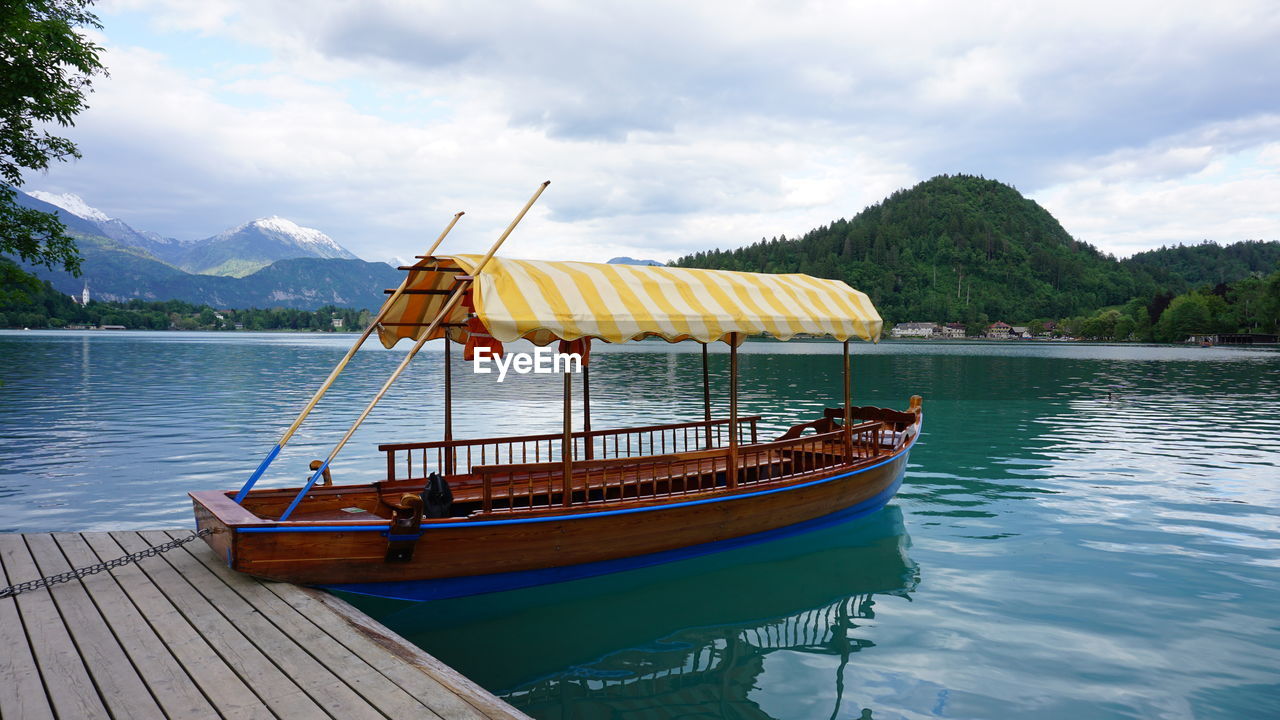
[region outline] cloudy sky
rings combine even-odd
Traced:
[[[1280,6],[1274,0],[1038,3],[850,2],[491,2],[208,0],[105,0],[96,6],[105,29],[95,34],[111,76],[97,80],[89,109],[69,132],[85,158],[28,177],[25,189],[77,193],[90,204],[141,229],[185,239],[205,237],[250,219],[275,214],[324,231],[367,260],[413,256],[426,248],[457,209],[468,212],[444,249],[475,251],[487,247],[543,179],[553,183],[503,251],[512,256],[601,260],[622,254],[665,260],[696,249],[740,246],[767,236],[801,234],[939,173],[979,174],[1012,184],[1052,212],[1074,236],[1120,256],[1168,243],[1280,238]]]

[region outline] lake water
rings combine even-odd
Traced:
[[[911,393],[924,396],[925,428],[899,496],[878,514],[787,539],[659,567],[552,586],[420,605],[355,599],[366,611],[536,718],[1263,718],[1280,716],[1280,353],[1269,350],[952,342],[855,344],[855,403],[904,407]],[[0,531],[41,531],[192,526],[187,490],[239,487],[352,340],[352,336],[0,331]],[[700,362],[696,347],[644,342],[621,348],[596,345],[591,370],[594,427],[701,418]],[[840,401],[839,345],[831,343],[747,343],[742,359],[741,412],[766,416],[765,436]],[[457,436],[555,432],[561,424],[558,377],[474,375],[460,362],[454,374]],[[376,443],[439,438],[441,353],[430,346],[337,459],[336,481],[377,479],[384,468]],[[355,362],[263,480],[270,485],[298,484],[310,459],[324,456],[404,353],[371,346]],[[725,411],[727,353],[711,358],[715,401]]]

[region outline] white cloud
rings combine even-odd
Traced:
[[[73,133],[86,157],[28,182],[31,188],[71,193],[140,227],[182,237],[209,235],[253,217],[275,214],[321,229],[366,258],[415,254],[459,208],[469,212],[451,241],[468,250],[486,246],[543,178],[554,183],[507,247],[510,253],[539,257],[669,256],[714,246],[736,246],[775,234],[800,234],[939,172],[983,173],[1034,194],[1076,236],[1122,254],[1167,241],[1277,236],[1280,222],[1264,201],[1275,188],[1280,86],[1279,9],[1268,2],[1083,4],[1044,6],[998,1],[984,5],[795,3],[522,4],[385,2],[348,3],[209,0],[196,9],[186,0],[115,0],[102,6],[110,78],[102,80]]]
[[[1015,110],[1024,103],[1020,87],[1023,82],[1017,59],[990,47],[976,47],[948,63],[936,69],[936,73],[921,82],[920,100],[926,104],[954,108],[964,112],[976,106],[985,108],[986,112]]]
[[[1280,220],[1280,141],[1257,148],[1233,152],[1218,152],[1212,147],[1154,149],[1147,160],[1136,154],[1117,162],[1104,163],[1094,175],[1071,180],[1034,193],[1038,202],[1056,216],[1078,238],[1122,256],[1161,245],[1192,244],[1206,239],[1227,242],[1248,239],[1277,239]],[[1162,171],[1172,165],[1183,168],[1179,173]]]

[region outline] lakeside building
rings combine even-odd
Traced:
[[[940,334],[940,329],[937,323],[927,322],[912,322],[908,323],[899,323],[894,326],[889,335],[894,338],[907,337],[917,337],[928,338]]]
[[[72,301],[72,302],[82,306],[87,306],[90,301],[90,293],[88,281],[86,280],[81,294],[78,295],[74,294],[68,294]]]
[[[967,328],[963,323],[951,322],[943,324],[928,322],[909,322],[895,324],[888,336],[894,338],[929,338],[962,339],[967,336]],[[983,337],[991,339],[1031,339],[1033,336],[1028,326],[1012,326],[1000,320],[988,326]],[[1046,327],[1053,327],[1050,322]]]

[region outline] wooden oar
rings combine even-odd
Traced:
[[[440,326],[487,264],[551,181],[544,181],[523,208],[472,271],[469,278],[459,281],[452,295],[448,298],[435,318],[426,328],[419,339],[343,437],[334,448],[321,466],[313,474],[279,519],[286,520],[352,436],[418,352],[430,338],[431,334]]]
[[[314,408],[359,349],[384,318],[395,300],[402,295],[411,276],[410,272],[383,305],[380,311],[319,388],[307,404],[233,499],[236,503],[240,503]],[[431,257],[464,213],[458,211],[425,255]]]

